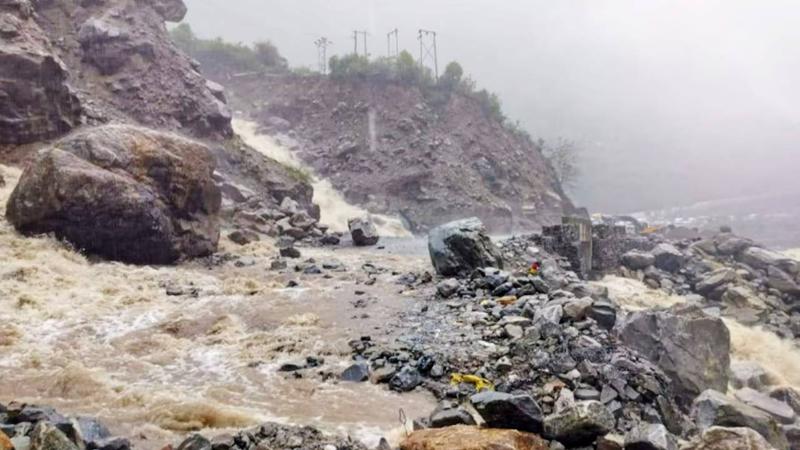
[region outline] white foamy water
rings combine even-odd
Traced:
[[[264,271],[277,250],[270,239],[241,248],[223,239],[220,250],[239,255],[254,265],[240,268],[231,264],[210,269],[197,262],[171,267],[139,267],[107,262],[92,262],[51,237],[25,238],[16,233],[4,217],[5,203],[21,171],[0,166],[8,184],[0,189],[0,341],[0,403],[16,400],[55,406],[66,413],[96,416],[107,422],[115,433],[132,439],[137,448],[156,449],[179,440],[184,432],[199,430],[211,435],[269,420],[314,425],[332,432],[339,431],[366,439],[371,446],[396,427],[398,407],[413,417],[426,414],[436,405],[432,397],[423,391],[401,396],[369,383],[322,382],[317,370],[331,370],[335,375],[351,356],[347,340],[369,333],[412,303],[387,285],[396,286],[388,274],[374,286],[363,286],[364,275],[358,270],[333,274],[333,279],[288,273],[283,274]],[[410,257],[371,254],[357,249],[342,249],[335,257],[353,269],[369,261],[407,271],[423,263]],[[300,360],[308,356],[324,357],[326,365],[300,379],[276,371],[282,362]],[[357,311],[351,306],[356,288],[385,301]],[[322,250],[307,249],[305,255],[323,260],[331,256]],[[187,295],[167,296],[166,285],[181,286]],[[287,279],[298,279],[302,288],[285,289]],[[359,318],[366,311],[371,318]]]
[[[249,145],[263,154],[283,164],[305,172],[311,174],[314,192],[313,201],[320,206],[321,214],[320,222],[334,231],[344,232],[348,231],[347,220],[356,217],[370,217],[381,236],[394,237],[410,237],[411,234],[399,218],[378,214],[373,214],[362,208],[348,203],[340,192],[335,189],[329,181],[318,176],[294,154],[292,150],[282,145],[272,137],[258,132],[258,125],[254,122],[238,119],[233,119],[233,126],[236,133]]]
[[[796,249],[791,249],[783,251],[783,252],[787,257],[800,261],[800,248],[794,248]]]
[[[742,361],[754,361],[760,364],[771,376],[773,383],[781,385],[787,385],[800,389],[800,348],[793,342],[782,338],[771,332],[760,327],[745,326],[732,318],[723,318],[724,322],[729,330],[731,338],[732,359]],[[637,311],[649,309],[666,308],[687,302],[685,297],[667,294],[660,290],[652,290],[640,281],[616,276],[607,276],[595,284],[608,288],[610,298],[626,311]]]

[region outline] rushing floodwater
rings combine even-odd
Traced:
[[[411,235],[400,219],[384,215],[370,213],[364,209],[347,202],[342,195],[331,185],[330,181],[313,175],[314,202],[320,206],[321,212],[321,223],[327,225],[334,231],[348,231],[347,222],[349,218],[368,216],[373,220],[381,236],[400,237],[410,237]],[[289,149],[282,145],[270,136],[258,133],[258,125],[254,122],[239,119],[235,119],[233,123],[234,131],[241,136],[246,143],[263,154],[284,164],[313,174],[313,170],[307,166]]]
[[[732,353],[732,359],[736,360],[757,362],[771,375],[772,383],[800,388],[800,348],[794,342],[780,338],[775,334],[760,327],[751,327],[743,325],[731,318],[723,318],[730,332]],[[686,302],[686,298],[675,295],[668,295],[662,291],[650,289],[642,282],[615,276],[606,276],[602,281],[595,283],[608,288],[610,298],[629,311],[636,311],[655,308],[666,308]]]
[[[267,420],[317,425],[326,430],[351,434],[371,444],[397,427],[398,408],[403,408],[411,418],[429,413],[435,401],[423,391],[399,396],[371,383],[353,384],[322,380],[313,369],[301,380],[276,371],[283,362],[314,355],[326,358],[323,370],[338,374],[349,362],[348,340],[372,332],[412,302],[399,291],[390,274],[381,275],[375,287],[361,284],[367,277],[359,268],[366,262],[414,271],[428,262],[421,258],[345,249],[333,255],[350,269],[327,279],[311,275],[280,274],[266,270],[276,251],[271,241],[239,247],[223,239],[221,250],[240,255],[254,265],[240,268],[230,264],[209,270],[198,263],[158,268],[90,261],[51,238],[22,238],[0,217],[0,371],[0,401],[21,400],[54,406],[67,412],[97,416],[109,423],[114,432],[132,438],[138,448],[161,448],[187,431],[206,429],[210,434]],[[8,184],[0,190],[0,213],[19,174],[17,170],[0,166]],[[167,296],[168,284],[196,290],[198,295]],[[305,254],[326,261],[332,255],[306,249]],[[357,298],[369,299],[367,308],[355,309],[352,303]],[[300,282],[299,288],[284,289],[289,278]],[[354,290],[366,291],[356,298]]]

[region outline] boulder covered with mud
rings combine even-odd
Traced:
[[[449,276],[466,275],[479,268],[486,267],[492,267],[503,268],[503,262],[501,253],[491,240],[481,221],[476,217],[448,223],[435,228],[429,233],[428,246],[431,259],[436,272],[443,276]]]
[[[444,428],[418,430],[409,435],[400,445],[400,450],[493,450],[497,449],[510,450],[547,450],[549,446],[547,442],[535,434],[506,429],[483,429],[473,426],[458,425]]]
[[[108,259],[139,264],[169,264],[181,259],[208,255],[216,250],[220,232],[218,218],[222,195],[211,178],[216,163],[205,145],[175,135],[132,126],[108,125],[75,133],[49,148],[40,151],[22,175],[8,202],[6,214],[9,221],[23,234],[51,233],[69,242],[79,249]]]
[[[684,404],[688,404],[698,395],[706,389],[725,391],[728,384],[730,364],[730,333],[721,319],[707,315],[699,307],[682,305],[660,311],[643,311],[630,314],[619,326],[619,336],[623,343],[636,350],[655,363],[667,374],[672,381],[674,390],[677,396]]]

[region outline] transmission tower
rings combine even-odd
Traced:
[[[323,75],[327,73],[327,66],[328,62],[327,57],[327,46],[334,44],[325,37],[321,37],[314,42],[317,48],[318,54],[318,69]]]
[[[395,58],[399,56],[399,31],[397,28],[387,34],[387,55],[390,59]],[[392,44],[394,41],[394,47]]]
[[[434,31],[419,29],[418,39],[420,42],[420,58],[419,62],[422,67],[427,63],[433,62],[434,74],[437,81],[438,79],[438,60],[437,37],[437,33]]]
[[[353,32],[354,48],[354,54],[357,55],[359,54],[359,46],[358,44],[359,36],[363,36],[363,47],[364,55],[367,59],[369,56],[367,48],[367,41],[368,31],[359,31],[357,30]]]

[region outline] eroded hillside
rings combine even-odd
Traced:
[[[420,232],[452,219],[476,215],[494,232],[528,229],[559,221],[563,213],[573,208],[538,146],[522,134],[513,131],[485,111],[476,99],[454,92],[442,101],[432,102],[420,88],[406,84],[368,80],[342,80],[319,76],[249,74],[234,76],[217,72],[209,75],[227,87],[234,108],[256,120],[272,135],[286,135],[282,140],[321,176],[329,179],[349,200],[371,211],[402,216],[413,231]]]

